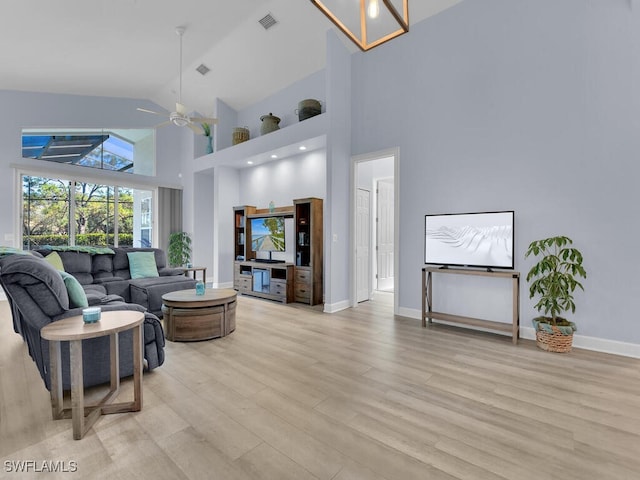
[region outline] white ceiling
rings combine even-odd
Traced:
[[[0,20],[0,89],[150,99],[172,112],[177,96],[179,81],[179,38],[174,31],[176,26],[186,26],[183,42],[183,75],[182,102],[191,110],[207,115],[213,114],[214,98],[220,98],[235,109],[242,109],[325,67],[326,30],[335,27],[307,0],[2,0]],[[412,0],[409,4],[411,25],[458,3],[462,0]],[[279,22],[267,31],[257,22],[269,12]],[[205,77],[194,69],[202,63],[212,69]]]

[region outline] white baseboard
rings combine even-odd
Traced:
[[[207,287],[210,288],[233,288],[234,284],[233,282],[224,282],[222,283],[211,283],[211,287],[209,287],[209,284],[207,284]]]
[[[635,358],[640,358],[640,344],[636,344],[574,334],[573,342],[573,346],[577,348]],[[399,309],[399,315],[410,318],[421,320],[422,311],[417,309],[412,309],[401,307]],[[535,340],[535,331],[533,327],[525,327],[520,325],[520,338],[532,340]],[[456,326],[460,327],[460,324],[452,323],[438,320],[439,323]],[[489,331],[484,329],[464,326],[464,328],[470,328],[483,331]]]
[[[421,310],[414,309],[410,309],[405,307],[399,307],[398,310],[398,315],[414,319],[421,320],[421,314],[422,314]]]
[[[329,304],[325,303],[324,306],[324,313],[336,313],[336,312],[350,308],[350,303],[348,300],[346,300],[332,304]]]

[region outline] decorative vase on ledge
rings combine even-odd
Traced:
[[[213,153],[213,147],[212,142],[213,138],[210,136],[208,136],[206,137],[207,141],[206,150],[206,154],[210,154]]]

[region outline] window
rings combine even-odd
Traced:
[[[154,129],[22,129],[22,157],[107,170],[146,175],[154,175],[155,151]]]
[[[113,185],[103,185],[80,181],[45,178],[25,175],[23,179],[23,249],[34,249],[49,245],[133,246],[152,246],[152,192]]]

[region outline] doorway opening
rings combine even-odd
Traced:
[[[397,295],[397,272],[398,224],[398,169],[399,153],[397,148],[358,156],[352,158],[352,190],[353,194],[352,211],[352,257],[351,267],[352,289],[351,304],[355,307],[359,303],[371,300],[376,292],[383,292],[393,297],[394,313],[398,312]]]

